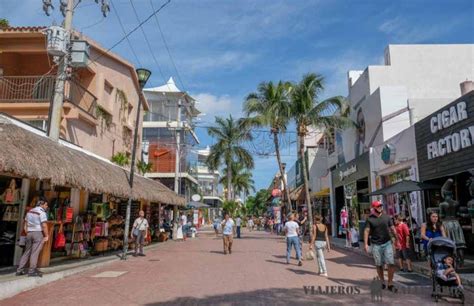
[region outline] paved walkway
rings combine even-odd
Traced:
[[[375,274],[371,259],[345,250],[333,250],[327,256],[329,278],[318,276],[315,262],[304,262],[303,267],[298,267],[295,260],[289,265],[285,265],[285,239],[263,232],[243,232],[243,239],[235,239],[232,255],[224,255],[222,251],[222,240],[209,233],[202,233],[198,239],[189,239],[185,242],[171,242],[153,250],[149,250],[146,257],[132,258],[126,261],[114,261],[93,269],[20,294],[14,297],[0,301],[0,305],[178,305],[212,305],[255,304],[259,305],[284,304],[326,304],[341,305],[370,304],[369,286]],[[384,290],[383,300],[385,304],[416,303],[423,305],[431,304],[429,279],[417,274],[396,275],[397,284],[402,288],[420,286],[418,294],[393,294]]]

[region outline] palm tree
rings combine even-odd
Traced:
[[[232,199],[231,193],[232,173],[231,165],[235,162],[241,164],[248,169],[252,169],[254,165],[253,157],[251,155],[242,145],[243,142],[251,140],[252,137],[248,129],[238,120],[235,120],[231,114],[228,118],[216,117],[215,120],[215,126],[208,128],[208,134],[216,139],[216,143],[211,146],[210,153],[207,159],[207,164],[211,170],[215,170],[222,165],[226,167],[227,185],[227,201]]]
[[[231,184],[234,195],[233,193],[234,198],[236,194],[244,193],[244,194],[248,195],[251,191],[255,191],[254,185],[255,183],[252,177],[252,173],[248,169],[244,168],[242,164],[238,163],[231,163],[232,180]],[[220,179],[219,183],[224,184],[222,185],[227,185],[227,176],[225,176]],[[227,173],[227,167],[223,169],[223,173]]]
[[[248,125],[257,127],[262,126],[268,126],[273,136],[274,145],[281,178],[283,183],[283,187],[286,193],[287,203],[287,210],[291,212],[291,203],[290,194],[286,180],[280,153],[279,134],[284,133],[291,118],[289,92],[290,84],[280,81],[276,84],[269,82],[262,82],[258,87],[256,93],[249,94],[244,105],[244,111],[248,118],[245,119]]]
[[[323,101],[318,101],[318,97],[323,89],[323,76],[316,74],[310,73],[303,76],[302,80],[298,83],[293,85],[291,92],[291,114],[296,123],[299,146],[298,154],[301,161],[304,187],[308,210],[309,224],[311,228],[313,224],[313,217],[309,191],[308,176],[308,169],[305,157],[305,152],[304,139],[308,134],[308,127],[312,126],[322,130],[342,128],[351,126],[354,124],[346,117],[341,116],[337,109],[346,112],[347,107],[344,98],[339,96],[333,97]]]
[[[147,163],[142,160],[141,160],[137,162],[137,167],[139,171],[143,176],[147,173],[151,171],[153,168],[153,164],[151,163]]]

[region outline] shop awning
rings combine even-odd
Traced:
[[[409,180],[403,180],[399,182],[384,188],[378,190],[368,194],[368,196],[382,195],[386,195],[396,193],[404,193],[409,192],[426,190],[435,189],[440,189],[441,187],[437,185],[430,184]]]
[[[330,196],[330,189],[328,188],[324,188],[320,190],[320,191],[312,193],[312,197],[317,198],[322,197],[326,197]]]
[[[129,181],[129,171],[116,165],[105,159],[62,140],[58,144],[47,137],[43,131],[38,130],[0,113],[0,171],[27,178],[42,179],[48,179],[54,185],[82,188],[94,193],[106,193],[120,197],[128,198],[130,194]],[[149,201],[175,205],[185,205],[185,200],[159,182],[145,178],[139,175],[135,175],[133,192],[131,196],[134,200],[143,199]]]

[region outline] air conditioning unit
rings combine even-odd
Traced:
[[[76,67],[85,67],[89,64],[89,60],[90,50],[88,42],[84,40],[73,40],[72,42],[71,53],[71,66]]]
[[[62,56],[66,53],[68,41],[67,40],[67,33],[64,28],[57,26],[52,26],[45,30],[47,38],[47,52],[53,56]]]

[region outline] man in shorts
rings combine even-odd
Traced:
[[[393,277],[395,268],[394,261],[394,252],[392,244],[391,232],[395,240],[397,237],[393,221],[390,216],[383,214],[383,207],[381,201],[374,201],[371,205],[373,212],[367,219],[364,234],[364,241],[365,251],[369,253],[369,247],[368,242],[370,237],[372,252],[376,267],[379,279],[382,281],[382,289],[388,288],[391,292],[396,292],[396,289],[393,284]],[[384,277],[384,270],[383,268],[386,263],[388,270],[388,282],[385,286]]]

